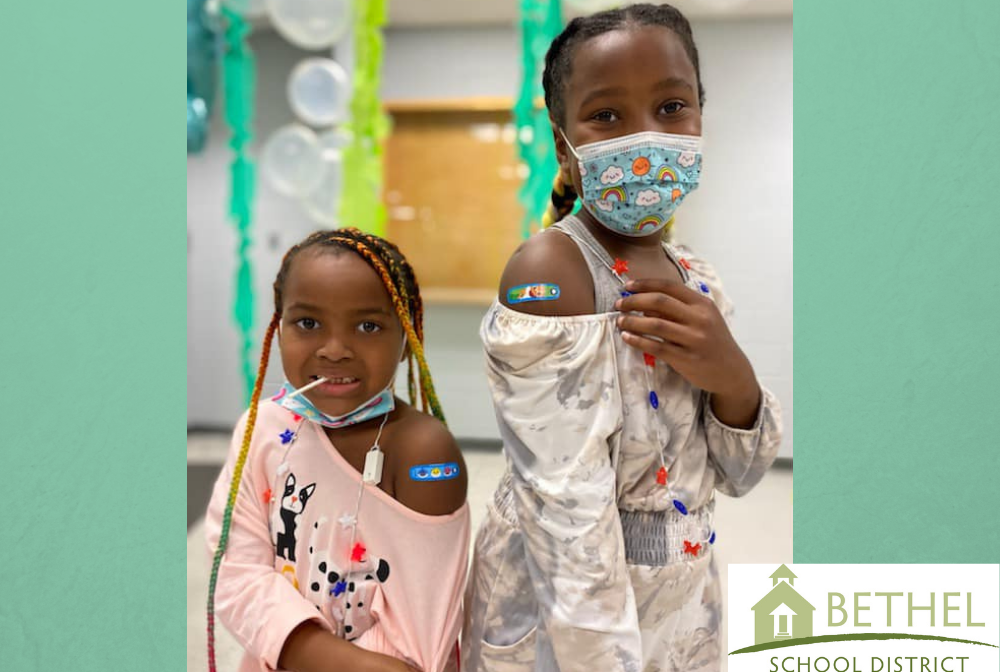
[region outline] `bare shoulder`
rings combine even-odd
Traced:
[[[412,510],[428,515],[446,515],[458,510],[466,501],[468,477],[466,467],[458,444],[446,426],[437,419],[411,408],[401,419],[396,430],[392,456],[395,494],[396,499]]]
[[[561,316],[593,314],[595,309],[593,280],[586,262],[574,241],[558,231],[550,231],[532,236],[519,247],[510,258],[501,278],[498,298],[502,304],[519,312],[538,315]],[[559,298],[552,298],[555,293]]]

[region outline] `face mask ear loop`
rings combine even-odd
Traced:
[[[566,144],[570,151],[577,160],[580,161],[580,157],[573,145],[569,141],[563,129],[560,126],[559,131],[563,138]]]
[[[392,377],[385,389],[394,395],[395,391],[395,384],[400,365],[401,365],[406,348],[407,340],[405,333],[404,334],[403,341]]]

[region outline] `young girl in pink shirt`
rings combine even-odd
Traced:
[[[216,484],[206,517],[208,546],[215,553],[208,606],[209,666],[214,671],[214,623],[216,615],[247,651],[239,670],[430,672],[455,669],[469,537],[465,466],[456,443],[446,428],[423,355],[422,304],[414,272],[394,244],[354,229],[316,232],[286,254],[274,284],[275,310],[266,334],[251,405],[235,429],[231,452]],[[270,400],[259,402],[272,339],[277,333],[286,383]],[[411,405],[420,397],[423,412],[393,396],[395,370],[403,359],[408,362]]]

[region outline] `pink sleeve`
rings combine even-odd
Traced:
[[[215,611],[217,618],[251,656],[261,661],[270,669],[276,669],[282,648],[287,638],[296,627],[305,621],[312,620],[324,627],[328,627],[314,606],[299,593],[288,580],[274,569],[274,550],[269,533],[265,505],[260,495],[267,487],[265,481],[253,473],[254,451],[252,446],[242,474],[241,483],[231,521],[229,539],[216,584]],[[245,413],[235,430],[227,460],[216,482],[206,515],[206,538],[211,558],[217,548],[232,475],[241,444],[247,417]]]
[[[439,672],[455,668],[457,643],[462,622],[462,598],[466,582],[470,528],[470,508],[466,505],[449,516],[429,517],[409,511],[408,515],[416,521],[392,530],[396,548],[410,550],[396,556],[404,558],[402,564],[398,559],[392,570],[397,580],[388,582],[376,596],[371,610],[378,618],[378,624],[357,640],[359,646],[404,659],[425,672]]]

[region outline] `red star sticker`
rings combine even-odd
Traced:
[[[302,416],[298,414],[293,412],[292,415],[293,422],[299,422],[302,418]]]
[[[656,478],[656,482],[660,485],[666,485],[667,481],[668,475],[666,468],[661,466],[657,473]]]
[[[691,266],[689,262],[684,258],[679,258],[679,262],[685,269],[690,270],[691,270]]]
[[[643,356],[645,365],[651,367],[655,367],[656,361],[655,357],[648,353],[644,353]]]
[[[692,545],[688,540],[684,540],[684,553],[689,554],[693,556],[697,556],[701,549],[701,544],[699,543]]]
[[[270,502],[272,497],[272,491],[269,487],[263,494],[263,495],[262,499],[265,504]]]
[[[351,555],[351,562],[359,562],[363,561],[364,556],[366,552],[366,547],[361,543],[357,543],[352,550]]]
[[[628,262],[619,258],[615,258],[614,263],[612,269],[616,274],[620,275],[628,272]]]

